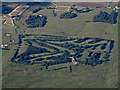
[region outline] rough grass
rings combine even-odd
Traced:
[[[115,40],[115,45],[112,51],[112,54],[110,58],[110,62],[102,64],[97,66],[93,69],[92,67],[84,65],[81,65],[73,67],[73,72],[69,74],[69,69],[65,69],[56,71],[48,71],[40,70],[41,66],[39,65],[28,66],[19,64],[11,63],[10,60],[14,54],[14,49],[18,46],[14,44],[11,45],[10,50],[11,51],[3,51],[2,60],[3,58],[3,87],[8,88],[14,88],[12,87],[21,88],[30,88],[28,87],[35,88],[60,88],[58,87],[65,88],[113,88],[117,87],[118,78],[118,62],[117,64],[118,56],[118,52],[117,54],[118,48],[118,33],[117,24],[113,25],[105,23],[87,23],[84,21],[89,20],[91,21],[94,15],[98,14],[100,10],[110,12],[112,11],[109,9],[103,8],[99,8],[101,9],[96,9],[88,14],[79,14],[78,17],[72,19],[66,20],[67,19],[61,20],[60,21],[59,17],[53,17],[52,12],[52,10],[48,10],[46,9],[38,12],[37,14],[43,14],[47,15],[48,20],[47,25],[43,28],[35,28],[29,29],[31,28],[26,28],[25,25],[21,25],[20,23],[16,21],[15,23],[20,26],[20,27],[16,29],[20,34],[24,33],[24,30],[26,34],[43,34],[60,35],[69,37],[73,37],[78,38],[91,36],[89,37],[95,37]],[[12,38],[16,40],[16,42],[18,42],[18,38],[15,32],[15,27],[12,27],[3,25],[3,34],[7,32],[8,33],[12,33]],[[32,15],[32,11],[28,10],[27,10],[23,15],[20,21],[25,24],[24,20],[28,18],[31,13]],[[3,43],[9,43],[9,38],[4,36],[3,37]],[[59,3],[56,5],[67,5],[72,4],[74,3]],[[23,71],[27,69],[27,68],[31,69],[25,72]],[[35,70],[35,72],[34,72],[30,70]]]

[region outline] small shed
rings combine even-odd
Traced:
[[[10,37],[12,35],[10,33],[6,33],[6,36]]]

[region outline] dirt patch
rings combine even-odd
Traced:
[[[70,6],[56,6],[55,9],[56,7],[55,11],[69,11],[70,10]],[[59,9],[60,8],[62,9]],[[68,9],[65,9],[66,8]]]
[[[10,5],[6,5],[9,7],[15,8],[18,4],[12,4]]]
[[[80,6],[96,6],[105,7],[109,4],[106,3],[103,3],[93,2],[78,2],[77,5]]]

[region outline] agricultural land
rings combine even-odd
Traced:
[[[87,2],[24,2],[26,3],[21,2],[17,2],[9,3],[4,2],[1,4],[2,10],[1,20],[2,24],[2,45],[1,43],[0,48],[2,51],[2,78],[3,88],[114,88],[118,87],[118,34],[119,14],[119,6],[117,2],[112,2],[108,3],[104,2],[100,3],[96,2],[91,3]]]

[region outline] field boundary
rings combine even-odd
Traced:
[[[22,5],[17,6],[13,11],[8,14],[9,16],[13,16],[15,15],[11,15],[15,12],[19,12],[18,16],[19,15],[20,15],[30,6],[26,6],[21,4]],[[18,9],[22,7],[27,7],[21,11],[17,10]]]
[[[70,6],[57,6],[57,4],[54,10],[57,11],[68,11],[70,10]],[[57,8],[59,7],[67,7],[69,9],[65,10],[60,10]],[[57,9],[58,9],[58,10],[57,10]]]

